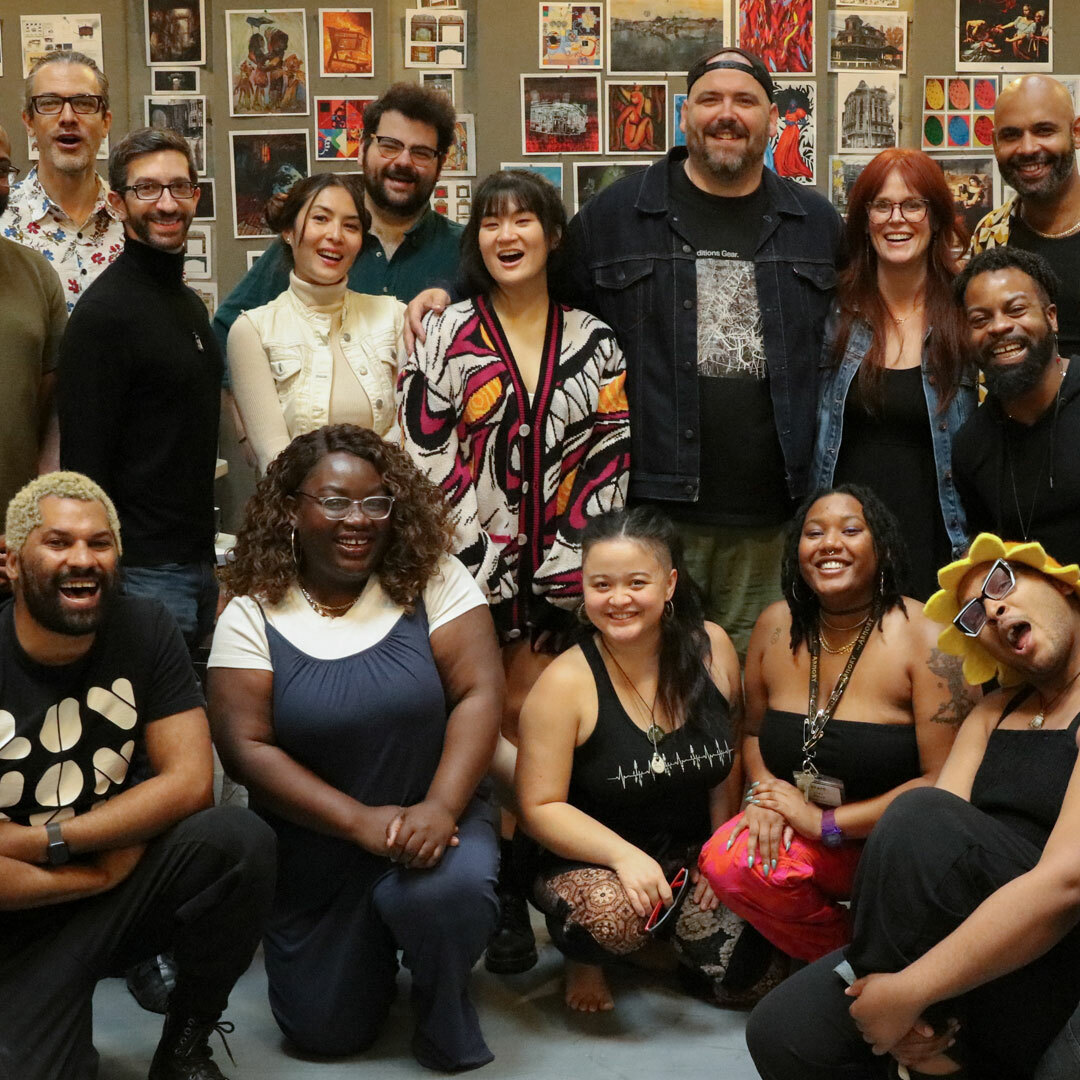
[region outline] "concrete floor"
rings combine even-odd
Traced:
[[[541,923],[536,919],[541,960],[532,971],[515,977],[495,977],[478,965],[474,975],[474,999],[495,1061],[476,1073],[485,1080],[558,1080],[573,1077],[601,1080],[650,1077],[717,1075],[727,1080],[756,1080],[757,1075],[744,1045],[745,1013],[719,1009],[681,993],[669,976],[633,971],[617,971],[612,980],[617,1008],[609,1014],[586,1016],[570,1013],[562,1003],[561,957],[549,943]],[[399,974],[399,994],[385,1031],[372,1049],[362,1056],[328,1061],[298,1058],[286,1049],[268,1008],[264,973],[260,955],[234,991],[227,1016],[237,1027],[229,1042],[238,1065],[232,1066],[215,1036],[212,1044],[216,1059],[230,1080],[334,1080],[347,1077],[399,1078],[432,1076],[416,1063],[408,1050],[411,1031],[407,988],[408,972]],[[100,1080],[144,1080],[160,1031],[160,1019],[139,1009],[120,979],[101,982],[95,998],[95,1041],[101,1056]]]

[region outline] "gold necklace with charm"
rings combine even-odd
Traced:
[[[1053,710],[1080,676],[1080,669],[1068,681],[1063,688],[1048,703],[1041,692],[1036,690],[1040,703],[1040,708],[1028,723],[1030,729],[1041,729],[1045,722],[1046,714]]]
[[[650,722],[646,734],[653,746],[653,754],[650,767],[654,774],[661,775],[668,772],[668,765],[665,756],[659,752],[658,743],[667,733],[656,723],[654,714],[655,704],[655,696],[652,706],[647,702],[638,690],[636,686],[622,667],[601,636],[599,641],[607,654],[615,665],[617,669],[647,712]]]
[[[358,597],[344,605],[336,606],[326,605],[314,599],[298,578],[297,584],[306,601],[317,614],[325,618],[333,618],[338,617],[352,608],[356,604]]]

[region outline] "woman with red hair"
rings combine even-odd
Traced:
[[[952,479],[951,438],[977,404],[974,371],[965,361],[966,341],[961,312],[953,300],[951,282],[958,268],[953,253],[967,241],[939,164],[920,151],[892,148],[877,155],[865,168],[851,190],[847,223],[848,264],[840,276],[835,306],[827,326],[822,363],[824,368],[812,478],[818,490],[853,483],[872,489],[898,518],[911,560],[910,595],[924,601],[936,588],[936,568],[960,554],[966,544],[966,519]]]

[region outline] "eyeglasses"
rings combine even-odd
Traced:
[[[868,204],[868,215],[871,221],[877,223],[884,223],[892,217],[894,209],[898,207],[904,220],[910,223],[917,223],[923,221],[927,215],[929,202],[925,199],[912,197],[898,202],[885,199],[876,199]]]
[[[349,516],[353,507],[358,506],[363,514],[370,520],[375,521],[383,520],[390,516],[395,499],[391,496],[380,495],[370,496],[357,500],[353,500],[343,496],[318,497],[297,489],[296,494],[309,498],[318,503],[324,516],[330,520],[343,520]]]
[[[168,184],[163,184],[153,181],[141,181],[137,183],[120,188],[119,193],[130,191],[134,193],[137,199],[144,201],[157,201],[167,189],[174,200],[183,200],[193,198],[197,189],[197,185],[190,181],[178,181]]]
[[[73,111],[80,115],[91,115],[105,111],[105,99],[100,95],[83,94],[70,96],[65,96],[53,94],[32,95],[31,100],[32,110],[41,115],[57,115],[63,111],[65,104],[70,104]]]
[[[1011,566],[1004,559],[998,559],[993,564],[981,588],[979,596],[974,598],[965,605],[953,620],[953,624],[965,635],[971,637],[977,637],[988,620],[984,600],[1001,600],[1015,588],[1016,580]]]
[[[0,183],[5,181],[9,183],[17,178],[21,171],[19,168],[9,164],[4,165],[0,163]]]
[[[438,154],[437,150],[427,146],[419,145],[407,146],[399,140],[388,136],[375,136],[374,138],[381,156],[387,159],[397,158],[406,149],[411,159],[422,164],[429,164],[437,158]]]

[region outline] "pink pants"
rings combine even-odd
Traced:
[[[844,842],[839,848],[828,848],[819,841],[809,841],[796,834],[788,852],[781,846],[776,867],[765,877],[761,859],[756,857],[753,869],[747,867],[747,830],[741,831],[729,851],[726,847],[729,836],[740,819],[740,814],[723,825],[703,847],[698,864],[718,897],[729,909],[749,922],[783,952],[798,959],[813,961],[848,943],[851,937],[850,914],[838,901],[850,898],[855,872],[863,846],[861,842]]]

